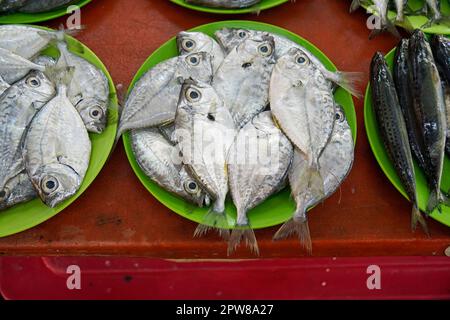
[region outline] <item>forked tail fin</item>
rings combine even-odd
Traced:
[[[251,252],[258,256],[259,256],[259,249],[254,231],[250,226],[237,226],[231,233],[230,238],[228,242],[228,248],[227,252],[229,256],[234,253],[242,240],[245,240],[246,246],[250,248]]]
[[[353,96],[359,99],[363,96],[358,88],[357,90],[357,86],[361,83],[363,79],[364,73],[360,72],[346,72],[338,71],[337,73],[338,77],[337,78],[338,80],[336,84],[337,85],[342,88]]]
[[[312,256],[312,243],[309,226],[307,218],[302,218],[300,219],[296,218],[292,218],[282,225],[275,235],[274,234],[273,240],[280,240],[285,239],[293,235],[297,235],[299,239],[301,246],[304,247],[308,254]]]
[[[411,224],[412,231],[415,231],[418,223],[420,224],[423,230],[427,235],[429,237],[431,236],[426,222],[420,211],[417,206],[418,205],[414,205],[412,209]]]
[[[202,223],[198,225],[194,233],[194,237],[201,237],[205,235],[212,230],[216,230],[221,237],[225,240],[229,240],[230,236],[229,230],[227,229],[228,225],[226,217],[224,213],[218,213],[211,209],[205,216]]]

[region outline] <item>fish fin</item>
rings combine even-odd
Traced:
[[[66,42],[67,39],[66,36],[70,36],[73,37],[79,35],[82,31],[86,29],[86,25],[82,25],[77,28],[65,28],[63,24],[61,24],[58,30],[58,31],[55,32],[56,38],[58,41],[62,41]]]
[[[385,29],[394,36],[399,39],[401,39],[401,36],[394,23],[393,23],[389,20],[388,20]]]
[[[369,35],[369,40],[373,40],[375,38],[384,31],[382,30],[384,29],[380,29],[376,28],[372,30]]]
[[[201,237],[205,235],[212,230],[216,230],[221,238],[225,240],[229,240],[230,236],[229,230],[226,229],[227,223],[225,214],[217,212],[211,209],[210,209],[203,219],[202,223],[198,225],[194,233],[194,237]]]
[[[299,219],[297,218],[293,218],[284,223],[276,233],[273,238],[273,240],[280,240],[285,239],[293,235],[297,235],[299,239],[301,246],[307,251],[308,255],[312,255],[312,243],[308,221],[306,216]]]
[[[231,235],[228,242],[228,248],[227,252],[228,256],[232,255],[236,250],[242,240],[244,239],[248,248],[250,248],[251,252],[258,256],[260,255],[259,249],[254,231],[251,227],[247,225],[248,226],[238,226],[232,230]]]
[[[417,227],[417,224],[420,223],[421,227],[428,237],[430,237],[430,234],[426,221],[422,215],[419,209],[415,204],[412,209],[411,223],[411,227],[412,231],[415,231]]]
[[[435,189],[431,191],[428,202],[427,207],[427,214],[429,214],[435,210],[439,205],[439,190]]]
[[[352,13],[356,11],[361,5],[361,1],[359,0],[352,0],[352,1],[349,12]]]
[[[50,79],[57,85],[61,84],[67,86],[71,83],[74,75],[75,69],[75,67],[64,67],[50,66],[46,66],[45,69],[44,74]]]
[[[364,75],[364,73],[360,72],[337,72],[339,80],[336,84],[352,95],[358,98],[358,99],[362,97],[361,91],[356,88],[359,83],[363,83],[362,82]]]
[[[450,26],[450,17],[442,15],[439,19],[431,18],[423,25],[419,28],[424,29],[426,29],[431,27],[435,24]]]

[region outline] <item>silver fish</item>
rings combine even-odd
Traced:
[[[87,131],[79,114],[68,98],[68,84],[73,75],[73,69],[54,77],[58,83],[56,96],[42,108],[32,121],[25,140],[23,156],[27,172],[42,201],[49,206],[54,207],[75,194],[83,181],[89,165],[91,150],[91,142]]]
[[[28,60],[5,49],[0,48],[0,77],[9,84],[12,84],[25,77],[30,71],[34,70],[43,72],[46,68],[44,66],[38,65]]]
[[[243,237],[248,245],[255,254],[259,254],[257,242],[247,216],[247,212],[263,202],[270,196],[277,192],[285,180],[293,157],[293,146],[283,133],[275,125],[270,111],[258,115],[240,130],[229,152],[228,161],[229,184],[232,197],[237,210],[237,221],[229,241],[228,254],[234,252]]]
[[[0,191],[3,191],[6,184],[23,170],[23,165],[21,153],[22,145],[26,130],[35,115],[55,94],[55,89],[53,84],[42,72],[34,71],[26,77],[9,88],[0,97]]]
[[[41,55],[34,59],[33,60],[34,63],[44,66],[49,67],[55,66],[57,62],[55,59],[49,56]]]
[[[68,48],[66,42],[58,42],[57,46],[61,54],[56,67],[74,67],[74,75],[68,89],[68,96],[70,100],[80,114],[88,131],[94,133],[102,133],[106,126],[108,114],[109,96],[110,92],[108,79],[102,71],[91,63],[83,58],[71,52]]]
[[[24,168],[24,170],[17,175],[8,181],[4,188],[0,193],[0,211],[14,206],[18,204],[27,202],[32,200],[36,198],[37,194]]]
[[[213,73],[212,68],[211,57],[208,53],[201,52],[179,57],[175,57],[158,64],[141,77],[128,97],[121,115],[117,137],[118,138],[125,132],[129,130],[150,127],[154,127],[173,122],[175,115],[179,96],[183,81],[190,78],[197,79],[201,81],[208,82],[212,80]]]
[[[201,32],[188,32],[182,31],[177,36],[177,45],[181,56],[182,55],[187,55],[193,53],[205,52],[209,54],[212,58],[213,72],[215,73],[224,60],[225,56],[222,49],[218,43],[211,37]]]
[[[187,4],[188,3],[209,7],[223,8],[232,9],[244,8],[249,7],[258,3],[262,1],[260,0],[185,0]]]
[[[39,13],[49,11],[63,7],[71,4],[77,2],[76,0],[38,0],[40,1],[32,0],[27,0],[27,1],[18,11],[26,13]]]
[[[256,37],[247,39],[229,53],[218,70],[214,77],[213,86],[220,97],[224,100],[225,104],[229,109],[238,128],[242,127],[256,115],[265,109],[269,102],[269,86],[271,73],[275,62],[274,57],[275,46],[273,38],[269,36],[263,35],[259,38]]]
[[[178,148],[167,141],[158,129],[154,128],[131,131],[131,137],[133,152],[140,167],[148,177],[160,186],[168,191],[181,197],[184,199],[201,207],[205,204],[209,203],[208,195],[204,192],[196,181],[189,175],[180,158]]]
[[[398,31],[393,23],[389,20],[388,15],[388,10],[389,0],[373,0],[374,5],[378,16],[380,20],[380,28],[377,28],[372,31],[368,39],[372,39],[381,33],[387,30],[388,31],[392,34],[398,38],[401,38],[400,33],[399,35]]]
[[[1,76],[0,79],[0,97],[2,93],[3,94],[10,86],[6,81],[5,82]]]
[[[297,149],[305,155],[308,161],[308,181],[313,191],[323,194],[324,187],[320,169],[319,158],[328,142],[333,130],[335,113],[335,106],[331,83],[325,79],[323,75],[309,59],[307,55],[300,49],[292,48],[289,53],[279,59],[273,71],[270,88],[270,100],[272,113],[278,124]]]
[[[3,0],[1,1],[0,2],[0,12],[8,12],[13,11],[23,6],[27,0]]]
[[[175,121],[175,132],[183,160],[192,175],[214,200],[213,207],[200,226],[196,230],[195,235],[201,235],[207,232],[211,226],[217,229],[222,236],[226,237],[229,233],[224,230],[228,225],[224,214],[226,196],[228,192],[228,179],[226,167],[226,156],[236,134],[233,120],[229,111],[212,86],[204,82],[190,80],[185,81],[182,88]]]
[[[329,71],[323,64],[323,63],[304,47],[282,36],[275,34],[262,31],[244,29],[230,28],[223,28],[216,32],[215,35],[220,45],[224,48],[226,52],[229,52],[241,43],[247,39],[257,37],[261,37],[261,35],[268,34],[274,38],[275,44],[275,57],[278,59],[286,54],[292,47],[301,49],[307,56],[312,63],[316,65],[318,69],[322,72],[325,78],[357,97],[362,96],[356,87],[357,83],[361,80],[362,74],[358,72]]]
[[[404,20],[404,16],[405,0],[395,0],[396,12],[397,12],[396,19],[397,22],[403,22]]]
[[[330,141],[325,148],[323,153],[320,158],[320,162],[321,166],[320,170],[324,180],[324,196],[314,193],[308,186],[308,182],[304,180],[308,169],[308,164],[305,155],[298,151],[295,152],[294,159],[289,174],[289,178],[292,195],[295,200],[297,207],[292,218],[282,226],[274,236],[274,240],[278,240],[286,238],[295,233],[299,238],[301,243],[306,249],[308,253],[312,254],[312,246],[308,223],[307,210],[323,201],[334,193],[347,177],[353,165],[354,157],[354,143],[350,127],[341,108],[337,108],[334,129]]]

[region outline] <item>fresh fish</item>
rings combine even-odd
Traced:
[[[213,86],[230,111],[238,128],[241,128],[255,116],[266,108],[269,102],[269,90],[270,78],[274,65],[275,61],[273,57],[275,45],[272,37],[263,34],[260,38],[255,37],[247,39],[228,54],[214,77]]]
[[[308,186],[308,182],[302,179],[305,175],[308,167],[307,160],[304,154],[299,151],[295,151],[293,163],[289,171],[289,177],[292,195],[295,200],[297,206],[292,218],[283,225],[274,236],[274,240],[278,240],[286,238],[292,234],[296,234],[309,254],[312,254],[312,243],[308,223],[307,210],[323,201],[336,192],[348,175],[353,165],[354,157],[354,141],[352,135],[351,129],[341,108],[337,106],[335,124],[331,138],[320,158],[321,168],[320,167],[321,174],[324,178],[324,185],[325,197],[312,193]]]
[[[428,22],[424,25],[423,24],[422,28],[427,28],[431,26],[435,23],[439,23],[443,20],[443,16],[440,10],[440,4],[438,0],[425,0],[426,4],[426,6],[431,12],[431,17]]]
[[[22,151],[22,145],[26,130],[35,115],[55,94],[55,89],[53,83],[42,73],[37,71],[33,71],[25,78],[8,88],[0,97],[0,192],[5,192],[4,188],[6,184],[23,170]]]
[[[133,152],[138,163],[141,168],[147,176],[160,186],[168,191],[181,197],[184,199],[201,207],[205,204],[209,202],[209,198],[199,185],[187,172],[178,154],[178,148],[167,141],[158,129],[154,128],[131,131],[131,137]]]
[[[243,237],[254,253],[259,254],[259,251],[255,235],[251,227],[247,216],[247,212],[263,202],[270,196],[279,190],[279,186],[284,183],[293,155],[293,146],[281,131],[275,125],[272,118],[271,112],[267,111],[259,114],[240,130],[229,152],[228,161],[229,184],[232,197],[237,209],[237,220],[229,241],[228,254],[234,252]]]
[[[211,60],[211,56],[206,53],[202,52],[179,57],[175,57],[158,64],[141,77],[128,97],[121,115],[117,137],[118,138],[125,132],[129,130],[157,126],[170,123],[174,121],[178,101],[183,80],[191,78],[206,82],[211,82],[213,74]]]
[[[450,40],[443,36],[439,35],[433,35],[430,42],[436,64],[437,65],[442,79],[450,86]]]
[[[2,25],[0,28],[0,48],[10,51],[28,60],[35,58],[45,49],[50,45],[53,40],[59,39],[63,40],[66,33],[70,34],[74,32],[69,30],[51,31],[45,30],[30,26],[22,25]]]
[[[328,142],[333,130],[335,114],[335,106],[333,92],[330,82],[326,80],[321,72],[302,50],[297,48],[292,48],[287,54],[279,59],[273,71],[270,87],[270,102],[273,115],[277,123],[292,142],[307,158],[308,166],[307,175],[304,179],[308,180],[312,191],[322,194],[324,190],[323,179],[320,172],[319,158]]]
[[[58,42],[57,46],[61,54],[57,64],[58,67],[74,67],[74,75],[68,89],[68,98],[80,114],[88,131],[94,133],[101,133],[105,128],[107,123],[109,99],[110,92],[108,79],[102,71],[91,63],[83,58],[71,52],[68,48],[66,42]]]
[[[52,76],[57,84],[57,95],[41,109],[32,121],[25,140],[23,156],[26,169],[29,176],[42,201],[50,207],[54,207],[75,194],[83,181],[89,165],[91,150],[91,142],[85,126],[79,114],[68,98],[68,85],[73,76],[73,67]]]
[[[293,47],[301,49],[323,74],[325,78],[357,97],[362,96],[355,86],[361,79],[361,73],[357,72],[352,72],[330,71],[325,67],[321,61],[305,48],[294,42],[282,36],[275,34],[262,31],[251,30],[232,28],[223,28],[216,32],[215,35],[219,42],[226,52],[229,52],[235,48],[244,41],[249,38],[260,37],[268,34],[274,38],[275,44],[275,58],[278,59],[286,54]]]
[[[409,141],[412,153],[418,161],[419,166],[429,177],[430,173],[425,157],[426,151],[423,139],[421,135],[414,107],[413,98],[413,88],[411,85],[412,82],[410,78],[411,72],[411,66],[409,54],[409,39],[402,39],[397,47],[394,63],[394,69],[393,76],[400,106],[405,120],[405,124],[407,129]]]
[[[8,182],[2,191],[0,191],[0,211],[14,206],[18,204],[27,202],[32,200],[36,198],[37,194],[24,168],[24,170],[17,175],[8,181]]]
[[[402,23],[404,20],[404,14],[405,4],[405,0],[395,0],[396,12],[397,12],[396,19],[397,22]]]
[[[34,59],[33,62],[37,64],[42,65],[46,67],[52,67],[56,65],[57,61],[53,58],[49,56],[41,55]]]
[[[225,57],[221,47],[213,38],[201,32],[187,32],[183,31],[178,34],[177,39],[177,45],[181,56],[182,55],[186,55],[194,53],[205,52],[211,56],[214,74],[222,63]]]
[[[410,200],[413,204],[412,215],[412,229],[415,230],[418,221],[426,233],[429,234],[425,220],[419,211],[414,166],[409,144],[408,136],[405,122],[395,88],[394,82],[388,68],[385,60],[381,53],[377,52],[372,60],[371,71],[372,101],[383,142],[389,157],[405,189]]]
[[[228,179],[226,167],[226,158],[236,133],[233,119],[229,111],[212,86],[206,83],[190,79],[185,81],[181,91],[175,122],[176,135],[183,161],[192,175],[214,200],[213,207],[204,219],[204,223],[197,228],[195,235],[203,235],[212,227],[218,230],[223,237],[227,236],[228,232],[224,230],[228,225],[225,214],[225,201],[228,190]]]
[[[389,31],[392,34],[398,38],[402,38],[401,37],[393,23],[389,20],[388,15],[388,8],[389,0],[373,0],[374,5],[378,16],[380,19],[380,27],[382,27],[378,29],[374,29],[371,33],[368,39],[372,39],[381,33],[385,31]]]
[[[450,155],[450,86],[446,84],[445,89],[445,96],[446,114],[447,126],[446,145],[446,152],[449,157]]]
[[[25,4],[27,0],[4,0],[0,1],[0,12],[8,12],[16,10],[21,7]]]
[[[28,0],[18,11],[26,13],[39,13],[54,10],[52,9],[57,9],[71,4],[77,2],[76,0],[38,0],[40,1],[32,0]]]
[[[249,7],[258,3],[262,1],[260,0],[185,0],[186,2],[187,3],[204,6],[209,7],[223,8],[232,9],[244,8]]]
[[[3,94],[10,86],[8,83],[3,80],[1,76],[0,77],[0,97],[2,93]]]
[[[0,77],[9,84],[12,84],[25,77],[30,71],[34,70],[43,72],[46,68],[44,66],[38,65],[28,60],[5,49],[0,48]]]
[[[440,77],[432,53],[431,48],[422,31],[416,30],[409,41],[409,49],[412,73],[412,83],[414,96],[413,100],[414,108],[425,147],[425,156],[432,175],[429,177],[431,192],[427,208],[428,213],[432,211],[446,201],[440,189],[442,176],[445,150],[445,144],[447,128],[445,110],[444,96]]]

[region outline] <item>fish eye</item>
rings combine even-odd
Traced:
[[[297,55],[296,62],[300,65],[304,65],[308,64],[309,60],[308,59],[305,55],[301,54],[298,57]]]
[[[190,65],[195,66],[199,65],[200,61],[201,60],[199,55],[192,55],[188,57],[187,56],[187,61]]]
[[[192,194],[196,194],[198,193],[200,189],[198,185],[195,181],[187,181],[185,184],[185,189],[188,193]]]
[[[184,39],[182,42],[182,49],[187,51],[191,51],[195,48],[196,42],[191,39]]]
[[[5,189],[0,191],[0,201],[6,200],[9,196],[9,191],[6,187]]]
[[[90,116],[92,119],[99,120],[103,117],[103,110],[98,106],[94,106],[90,111]]]
[[[31,87],[34,88],[39,87],[41,85],[41,81],[36,77],[34,76],[32,76],[26,79],[26,84]]]
[[[201,93],[197,90],[193,88],[189,88],[186,92],[186,98],[191,102],[196,102],[200,100],[201,98]]]
[[[247,36],[247,32],[243,30],[241,30],[238,32],[238,36],[241,38],[245,38]]]
[[[270,56],[272,53],[272,46],[268,44],[265,43],[265,44],[260,45],[258,48],[259,53],[263,56]]]
[[[335,115],[335,120],[340,121],[338,122],[343,122],[345,119],[345,114],[342,112],[344,111],[338,110]]]
[[[41,183],[41,187],[44,193],[46,194],[50,194],[56,191],[59,187],[59,182],[56,178],[52,176],[48,176],[43,179]]]

